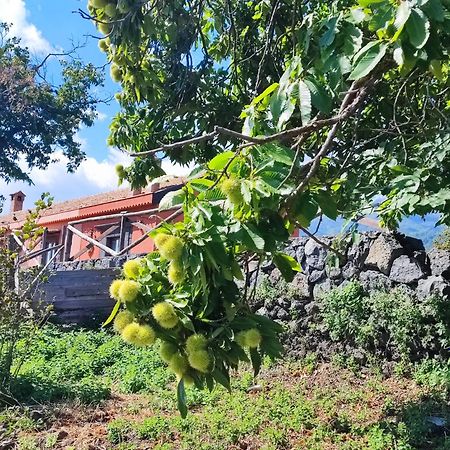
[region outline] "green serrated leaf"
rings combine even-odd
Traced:
[[[264,339],[261,345],[261,350],[270,357],[273,358],[279,358],[283,352],[283,348],[280,342],[272,337],[272,339]]]
[[[352,23],[348,23],[345,28],[344,41],[343,49],[346,55],[353,57],[361,48],[363,40],[363,34],[361,30]]]
[[[223,169],[229,161],[235,154],[233,151],[226,151],[215,156],[208,164],[208,168],[211,170],[223,170]]]
[[[391,42],[395,42],[399,37],[411,13],[411,5],[409,1],[401,1],[397,9],[394,24],[394,26],[397,30],[394,35],[391,39]]]
[[[230,324],[233,330],[238,330],[236,331],[244,330],[255,327],[257,323],[255,320],[247,316],[236,316],[232,323]]]
[[[287,282],[291,282],[294,278],[296,273],[301,271],[301,267],[297,261],[292,257],[284,253],[278,253],[274,255],[273,261],[274,263],[280,271],[283,277]]]
[[[281,103],[281,107],[280,112],[277,123],[277,129],[280,131],[289,120],[294,112],[295,108],[296,100],[292,95],[292,93],[295,87],[295,84],[292,84],[287,90],[285,94],[285,99]]]
[[[308,87],[310,91],[311,95],[311,102],[314,107],[321,112],[325,114],[330,112],[332,104],[332,99],[330,95],[326,91],[319,83],[310,79],[304,79],[305,83]]]
[[[309,193],[305,193],[295,200],[292,206],[293,211],[295,216],[302,226],[307,227],[309,226],[311,222],[316,216],[318,211],[318,207],[317,202],[313,201]]]
[[[412,9],[408,20],[406,23],[405,28],[408,34],[410,43],[417,49],[421,49],[426,43],[430,35],[430,24],[428,19],[420,9],[415,8]]]
[[[195,190],[199,192],[202,192],[208,190],[215,183],[211,180],[210,180],[203,178],[198,178],[189,182],[189,185]]]
[[[211,201],[216,201],[225,199],[225,195],[223,193],[220,189],[216,187],[216,188],[212,189],[208,189],[202,192],[198,195],[198,199],[200,200]]]
[[[255,348],[251,348],[249,352],[250,353],[250,357],[254,371],[254,375],[255,377],[259,374],[261,367],[261,356],[257,349]]]
[[[234,277],[239,280],[244,280],[244,276],[241,268],[239,264],[233,258],[231,265],[231,269]]]
[[[255,227],[251,225],[242,224],[242,231],[243,241],[247,247],[257,252],[264,250],[265,242],[262,236],[260,235]]]
[[[294,158],[294,153],[291,149],[281,146],[283,145],[272,143],[268,143],[270,144],[265,144],[261,146],[261,150],[271,159],[267,162],[270,163],[276,161],[286,165],[291,166],[293,162]]]
[[[403,66],[405,60],[404,57],[404,53],[402,48],[397,42],[396,46],[393,51],[393,58],[399,67]]]
[[[188,175],[187,180],[191,180],[205,175],[206,171],[203,166],[197,166],[199,167],[195,167]],[[170,176],[171,178],[173,177],[171,176]]]
[[[264,99],[274,91],[278,88],[279,84],[277,83],[273,83],[268,87],[260,94],[252,100],[251,105],[255,105],[262,101]]]
[[[185,191],[181,188],[180,190],[168,192],[161,200],[159,204],[159,210],[162,211],[172,209],[180,206],[184,203],[185,199]]]
[[[318,204],[322,212],[328,217],[333,220],[337,219],[338,214],[337,207],[335,200],[330,194],[329,192],[325,191],[320,191],[316,193],[315,192],[314,197]]]
[[[424,6],[423,4],[422,10],[426,13],[427,17],[438,22],[443,22],[445,18],[446,14],[442,3],[440,0],[429,0]]]
[[[326,47],[330,46],[333,42],[335,38],[337,29],[338,19],[339,21],[339,16],[335,16],[328,19],[325,25],[327,29],[327,31],[323,34],[319,40],[319,45],[322,47]]]
[[[214,380],[211,375],[207,374],[205,376],[206,386],[211,393],[214,388]]]
[[[440,61],[436,60],[432,60],[429,66],[431,71],[435,78],[442,81],[444,78],[442,69],[442,65]]]
[[[308,84],[303,80],[298,81],[298,93],[299,105],[302,123],[302,125],[306,125],[310,121],[311,117],[311,93],[309,89]]]
[[[368,43],[358,54],[356,62],[352,71],[349,76],[349,80],[357,80],[366,76],[375,68],[385,55],[387,49],[387,45],[379,41]]]
[[[114,319],[119,310],[121,303],[119,299],[114,306],[114,307],[111,313],[104,323],[103,322],[102,327],[104,327],[110,324]]]
[[[385,0],[358,0],[358,4],[363,7],[365,7],[369,6],[373,4],[385,3],[387,1]]]
[[[225,387],[228,391],[229,392],[231,392],[231,388],[229,375],[223,367],[221,368],[216,367],[212,373],[212,376],[215,381]]]
[[[244,180],[241,184],[241,191],[244,201],[248,204],[250,204],[252,199],[251,188],[248,181],[246,180]]]

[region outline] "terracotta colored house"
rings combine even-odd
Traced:
[[[43,213],[38,223],[46,229],[37,249],[52,248],[48,252],[38,255],[27,262],[27,266],[46,263],[58,252],[54,259],[60,261],[97,259],[106,256],[114,256],[114,253],[129,254],[142,254],[153,250],[153,240],[146,238],[147,232],[162,220],[170,216],[173,211],[158,212],[157,209],[160,201],[167,192],[179,189],[183,184],[182,178],[174,178],[167,182],[154,184],[145,190],[133,191],[129,189],[123,189],[56,203]],[[22,191],[11,195],[11,212],[7,215],[0,216],[0,227],[7,227],[12,231],[21,228],[28,211],[22,210],[25,195]],[[95,240],[99,245],[92,245]]]

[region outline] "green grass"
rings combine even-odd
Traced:
[[[20,348],[19,352],[26,352],[25,361],[21,367],[18,380],[14,388],[14,393],[20,400],[32,398],[38,402],[65,399],[75,399],[85,403],[97,403],[109,397],[112,385],[117,392],[129,393],[144,392],[163,388],[172,378],[155,351],[145,351],[124,344],[119,337],[104,331],[65,331],[50,325],[38,335],[30,349]]]
[[[188,389],[189,416],[181,420],[176,407],[174,381],[154,350],[136,349],[124,344],[116,337],[102,331],[63,331],[55,327],[47,327],[37,339],[22,368],[15,392],[29,407],[4,408],[0,413],[0,440],[13,437],[18,443],[17,449],[66,448],[87,449],[91,445],[120,450],[147,449],[235,449],[239,448],[270,449],[380,449],[450,449],[450,438],[446,437],[447,427],[437,427],[429,422],[429,416],[443,417],[450,424],[450,412],[446,400],[446,386],[441,383],[449,373],[440,366],[422,364],[416,375],[422,386],[410,379],[399,377],[385,380],[377,372],[361,373],[332,365],[320,364],[313,355],[300,362],[286,362],[281,365],[266,364],[259,380],[254,380],[248,367],[233,377],[233,389],[231,395],[221,387],[207,393]],[[100,442],[89,435],[94,425],[102,431]],[[60,442],[58,436],[61,421],[69,435]],[[104,411],[101,419],[94,419],[99,412]],[[33,412],[37,406],[40,412],[37,418]],[[259,388],[250,389],[256,382]]]

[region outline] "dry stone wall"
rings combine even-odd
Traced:
[[[344,284],[352,279],[358,279],[366,289],[371,290],[378,288],[388,289],[400,285],[409,290],[416,291],[419,296],[425,296],[435,293],[450,296],[450,252],[436,249],[426,252],[422,241],[405,235],[376,232],[369,232],[360,234],[359,242],[344,249],[345,256],[339,267],[331,267],[327,262],[328,250],[310,238],[293,238],[285,251],[301,264],[303,271],[293,279],[292,285],[302,298],[314,300],[333,288]],[[117,258],[109,257],[92,260],[55,263],[52,269],[56,271],[64,271],[120,268],[126,260],[126,255]],[[261,269],[275,285],[281,278],[279,271],[272,265],[266,265]],[[333,237],[320,238],[324,243],[331,243]]]
[[[327,262],[328,251],[312,239],[300,238],[292,240],[286,251],[301,264],[303,271],[297,274],[292,282],[288,284],[284,282],[279,271],[272,264],[262,268],[262,276],[258,280],[257,296],[253,305],[254,310],[286,325],[289,331],[285,335],[285,346],[292,356],[303,357],[310,352],[320,354],[324,359],[328,359],[339,353],[351,354],[356,360],[365,358],[365,354],[356,348],[351,348],[340,342],[335,342],[331,339],[322,319],[321,314],[323,299],[330,290],[337,287],[343,287],[353,280],[358,280],[367,291],[382,290],[389,290],[400,287],[419,302],[433,294],[437,294],[449,300],[450,309],[450,253],[436,249],[426,252],[422,241],[402,235],[377,232],[362,233],[358,243],[350,246],[343,251],[345,255],[339,267],[331,267]],[[320,238],[327,243],[331,243],[331,238]]]
[[[302,267],[302,272],[297,274],[292,283],[292,285],[303,299],[315,300],[333,288],[346,284],[349,280],[358,279],[368,291],[380,288],[387,289],[397,286],[403,286],[406,290],[414,291],[421,297],[435,293],[450,296],[450,252],[433,249],[427,253],[421,240],[402,235],[377,232],[368,232],[360,235],[359,242],[346,248],[344,252],[344,257],[339,267],[333,267],[327,263],[328,250],[311,238],[297,238],[292,240],[285,251],[298,261]],[[266,265],[262,270],[274,286],[281,278],[281,273],[272,265]],[[333,238],[326,237],[320,239],[329,245]]]
[[[360,234],[359,242],[342,250],[345,255],[339,267],[332,267],[327,263],[328,251],[311,238],[293,238],[285,251],[293,257],[301,264],[303,271],[297,274],[292,282],[288,286],[283,282],[280,272],[271,264],[264,266],[261,271],[268,284],[279,294],[275,299],[259,297],[254,306],[259,312],[287,324],[292,328],[301,330],[315,322],[319,307],[318,300],[333,288],[343,286],[351,280],[359,280],[366,290],[389,289],[400,286],[409,291],[416,293],[420,299],[435,293],[450,298],[450,252],[434,249],[427,253],[421,240],[402,235],[377,232],[369,232]],[[127,257],[109,258],[94,260],[56,263],[52,270],[59,272],[64,271],[87,270],[86,274],[91,273],[92,269],[107,270],[121,267]],[[332,237],[323,237],[324,242],[331,243]],[[262,280],[259,276],[258,283]]]

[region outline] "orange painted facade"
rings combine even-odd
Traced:
[[[148,233],[148,231],[170,215],[173,211],[158,212],[157,208],[161,199],[167,192],[179,189],[182,185],[182,180],[176,179],[164,184],[153,185],[147,191],[137,192],[125,189],[55,204],[43,213],[38,222],[46,231],[39,246],[41,248],[64,246],[56,260],[83,260],[96,259],[110,255],[100,248],[91,245],[86,252],[81,253],[89,244],[86,240],[67,229],[68,224],[114,251],[118,251],[126,247]],[[0,226],[7,226],[11,231],[20,229],[24,222],[27,212],[14,210],[12,202],[10,215],[0,216]],[[154,249],[153,241],[148,237],[126,253],[131,255],[147,253]],[[54,254],[52,250],[27,262],[26,267],[44,263]],[[114,230],[102,238],[106,230]],[[11,201],[15,202],[13,193]],[[119,216],[125,212],[124,218]]]

